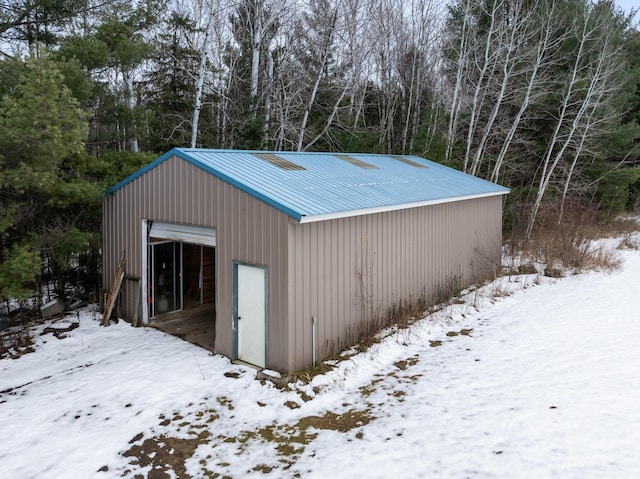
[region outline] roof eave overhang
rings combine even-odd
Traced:
[[[510,190],[505,188],[504,190],[478,194],[466,195],[455,197],[441,198],[417,202],[406,203],[354,210],[327,213],[312,215],[304,215],[299,219],[299,223],[310,223],[371,214],[388,212],[434,205],[481,198],[503,195],[509,194]]]

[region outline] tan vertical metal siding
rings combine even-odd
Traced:
[[[126,253],[126,274],[141,278],[142,219],[146,219],[216,228],[217,235],[216,260],[216,295],[217,313],[215,350],[229,357],[232,353],[232,266],[235,261],[267,267],[268,309],[268,350],[267,367],[286,371],[289,365],[288,352],[283,340],[287,335],[287,287],[287,239],[288,217],[282,213],[181,159],[172,157],[109,196],[103,204],[103,279],[105,288],[111,283],[120,255]],[[133,319],[137,284],[127,280],[123,286],[123,316],[128,319]]]
[[[317,349],[318,359],[330,356],[357,341],[363,329],[362,319],[363,313],[356,265],[362,255],[364,240],[369,244],[373,258],[372,279],[374,285],[373,300],[383,320],[394,305],[420,299],[433,300],[441,288],[447,288],[455,281],[461,286],[470,284],[486,275],[494,274],[499,269],[501,254],[502,195],[484,198],[313,223],[289,225],[289,366],[293,371],[307,366],[312,360],[311,317],[317,317]]]
[[[307,366],[312,360],[312,316],[317,318],[317,353],[319,359],[335,353],[357,341],[362,330],[362,307],[356,270],[365,239],[371,249],[373,292],[376,308],[383,318],[394,305],[423,298],[432,299],[455,278],[464,286],[500,266],[502,195],[485,198],[314,223],[299,224],[280,212],[192,165],[175,157],[164,162],[119,190],[105,200],[103,209],[104,263],[104,286],[108,289],[121,253],[127,253],[127,275],[141,277],[142,219],[213,227],[217,230],[216,270],[217,335],[215,350],[230,357],[232,352],[232,263],[236,261],[267,267],[268,295],[268,367],[284,371],[293,371]],[[133,318],[137,284],[126,280],[123,290],[125,318]]]

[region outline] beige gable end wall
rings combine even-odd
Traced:
[[[106,199],[103,206],[104,249],[103,266],[104,289],[108,289],[121,254],[126,253],[126,274],[141,278],[142,219],[216,228],[217,233],[216,262],[216,283],[217,325],[215,351],[228,356],[232,356],[232,266],[235,261],[267,267],[268,289],[267,303],[268,339],[268,367],[286,370],[289,362],[286,347],[281,338],[287,338],[286,303],[287,286],[286,282],[287,236],[288,217],[268,205],[181,159],[172,157],[120,189]],[[137,284],[131,281],[124,281],[124,318],[133,319]]]
[[[293,370],[305,367],[312,362],[312,316],[317,320],[317,359],[328,357],[355,343],[365,329],[362,318],[376,315],[383,320],[394,305],[419,299],[434,300],[440,288],[450,287],[453,281],[465,286],[482,277],[499,271],[501,254],[502,204],[503,196],[490,197],[320,222],[289,225],[289,321],[290,365]]]

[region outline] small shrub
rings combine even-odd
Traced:
[[[542,210],[531,236],[527,242],[521,234],[522,229],[515,229],[508,241],[512,251],[518,251],[524,263],[542,263],[546,266],[544,275],[560,277],[562,270],[578,273],[587,270],[609,270],[618,268],[621,264],[614,251],[596,245],[595,240],[625,234],[638,230],[640,226],[633,218],[618,218],[611,221],[601,214],[591,205],[577,202],[566,206],[561,215],[558,205],[549,205]]]

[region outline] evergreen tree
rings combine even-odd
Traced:
[[[163,27],[157,38],[153,69],[147,75],[144,101],[150,114],[150,136],[149,141],[157,151],[164,151],[176,146],[189,146],[191,132],[191,121],[195,100],[196,76],[200,59],[200,52],[193,47],[198,30],[193,20],[188,16],[174,11],[163,23]]]
[[[69,20],[80,12],[93,9],[87,0],[8,0],[2,2],[0,10],[0,50],[8,44],[14,45],[23,43],[31,47],[37,44],[52,45],[56,44]]]
[[[5,93],[0,101],[0,149],[3,153],[0,177],[0,207],[2,211],[0,234],[0,275],[3,281],[0,287],[5,297],[20,292],[19,296],[24,296],[26,284],[37,285],[40,271],[35,271],[42,258],[44,271],[55,269],[56,258],[52,250],[71,241],[62,237],[68,233],[77,239],[77,225],[85,226],[86,217],[77,213],[87,210],[88,205],[99,206],[99,189],[79,179],[87,130],[87,118],[65,85],[60,71],[47,54],[38,50],[26,60],[23,72],[12,89]],[[49,235],[56,227],[61,233],[60,241],[47,250]],[[81,248],[89,249],[88,239],[95,234],[87,231],[82,242]],[[1,62],[0,69],[15,67],[10,63]],[[10,282],[7,275],[13,270],[14,279]]]
[[[134,4],[120,0],[109,4],[109,9],[103,12],[98,25],[89,45],[94,45],[97,51],[105,54],[103,65],[95,65],[95,69],[102,67],[103,71],[99,77],[102,83],[100,108],[96,112],[96,128],[102,128],[96,134],[101,133],[99,141],[108,145],[113,149],[138,152],[140,148],[140,132],[144,130],[145,116],[144,107],[138,104],[142,78],[141,65],[153,57],[154,48],[148,38],[148,33],[158,24],[158,14],[165,6],[165,0],[148,0]]]

